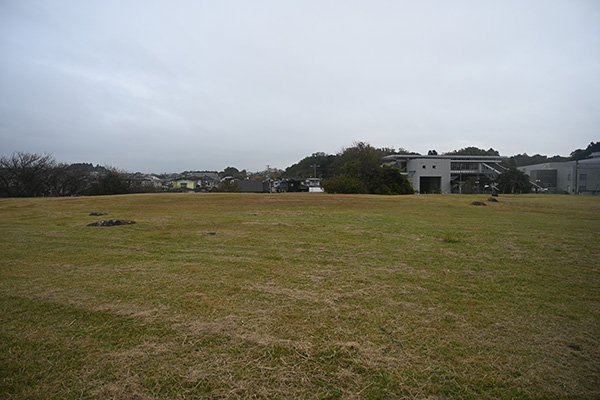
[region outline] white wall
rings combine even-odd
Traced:
[[[408,177],[417,193],[421,193],[420,184],[420,177],[441,177],[441,188],[442,193],[451,193],[451,188],[450,159],[433,159],[421,158],[408,161],[407,166]]]

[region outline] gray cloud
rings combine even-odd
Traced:
[[[415,151],[448,151],[468,146],[493,147],[505,155],[520,153],[564,154],[598,139],[600,71],[600,7],[596,1],[439,1],[302,1],[180,1],[168,3],[135,1],[6,1],[0,3],[0,145],[3,154],[18,150],[53,153],[59,161],[105,163],[126,169],[159,172],[196,168],[221,169],[228,165],[257,170],[268,164],[283,168],[316,151],[335,152],[359,139],[377,146],[403,147]]]

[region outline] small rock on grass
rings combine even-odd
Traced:
[[[471,205],[476,206],[486,206],[486,203],[478,201],[475,201],[471,203]]]
[[[137,221],[129,220],[114,219],[111,219],[107,220],[99,221],[92,223],[91,223],[86,226],[111,226],[126,225],[135,224],[136,222]]]

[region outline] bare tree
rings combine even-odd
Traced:
[[[132,185],[131,180],[127,179],[126,174],[114,168],[108,168],[108,172],[91,184],[89,194],[94,195],[105,195],[126,194],[132,192]]]
[[[7,157],[4,156],[0,157],[0,196],[5,197],[30,197],[51,195],[50,175],[52,170],[56,165],[52,156],[47,154],[42,155],[23,152],[15,152]]]
[[[75,164],[71,165],[61,163],[57,165],[49,171],[48,183],[50,195],[55,196],[66,196],[81,195],[88,192],[92,183],[92,178],[89,172]]]

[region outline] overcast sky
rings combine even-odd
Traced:
[[[108,165],[134,172],[175,172],[193,169],[221,170],[228,166],[257,171],[269,166],[284,169],[314,152],[334,153],[358,140],[378,147],[404,148],[424,154],[432,148],[441,153],[469,146],[492,148],[507,156],[519,153],[565,155],[600,138],[600,0],[239,0],[113,0],[0,0],[0,155],[16,152],[51,153],[57,161]]]

